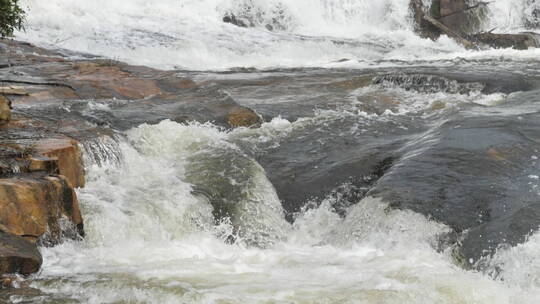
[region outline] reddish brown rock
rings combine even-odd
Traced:
[[[65,99],[75,99],[79,98],[79,97],[74,90],[67,87],[58,86],[44,87],[26,87],[31,92],[26,95],[17,96],[17,103],[29,103],[38,102],[42,103],[47,101],[51,101]]]
[[[84,171],[81,152],[79,147],[77,141],[64,137],[66,138],[54,138],[41,140],[34,144],[33,150],[37,153],[50,158],[57,159],[58,173],[66,177],[72,187],[84,187],[85,182]]]
[[[131,73],[122,70],[120,62],[116,64],[103,62],[81,62],[76,64],[79,73],[75,75],[70,75],[67,79],[73,80],[82,85],[90,84],[95,91],[110,91],[111,97],[118,97],[130,99],[139,99],[151,97],[162,93],[155,81],[138,77]],[[108,95],[101,92],[104,96]]]
[[[259,126],[262,122],[261,118],[252,110],[244,107],[235,107],[229,111],[227,118],[228,123],[232,128],[239,127],[254,127]]]
[[[59,243],[63,237],[75,238],[79,235],[83,235],[83,223],[76,195],[64,176],[49,176],[45,174],[34,173],[15,176],[10,178],[4,178],[0,179],[0,225],[0,230],[16,235],[26,237],[31,240],[38,240],[47,245]]]
[[[37,272],[40,268],[42,263],[42,257],[35,244],[25,240],[24,238],[9,234],[4,232],[0,232],[0,275],[16,273],[27,275]],[[1,281],[3,287],[11,287],[16,279],[12,277],[3,277]]]
[[[27,158],[27,166],[29,172],[44,171],[53,174],[58,174],[58,158],[53,158],[40,155],[32,155]]]
[[[221,91],[218,86],[212,86],[213,80],[193,81],[178,71],[164,71],[142,66],[133,66],[112,60],[89,60],[73,62],[62,54],[42,49],[27,43],[14,41],[0,42],[4,46],[11,62],[17,63],[8,69],[0,69],[0,78],[8,80],[4,86],[16,87],[22,94],[11,95],[15,106],[23,105],[30,110],[23,113],[15,113],[18,119],[27,119],[26,123],[39,122],[46,131],[43,133],[57,132],[79,140],[92,137],[92,133],[104,131],[103,126],[111,126],[116,129],[129,129],[143,123],[154,123],[167,119],[182,122],[192,121],[211,122],[229,128],[228,119],[229,112],[240,105]],[[70,114],[59,110],[82,106],[87,101],[95,101],[101,104],[112,103],[115,111],[99,116],[94,117],[95,121],[79,120],[77,110]],[[46,107],[52,111],[44,114],[35,111],[34,104]],[[230,121],[239,125],[250,124],[248,120],[240,119],[236,116]],[[114,102],[115,99],[128,100],[133,101],[125,104]],[[49,133],[42,138],[50,138]]]
[[[0,94],[0,125],[7,124],[11,119],[11,112],[10,103],[8,99],[4,96]]]

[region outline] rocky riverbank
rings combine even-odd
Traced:
[[[206,91],[215,90],[204,83],[178,76],[173,72],[167,72],[145,67],[128,65],[117,61],[98,59],[81,55],[75,60],[72,54],[46,50],[27,43],[9,40],[0,40],[0,209],[0,275],[15,273],[26,275],[37,272],[43,262],[37,246],[54,246],[66,238],[77,239],[84,237],[84,225],[74,189],[85,185],[84,165],[80,147],[87,141],[105,135],[111,135],[111,125],[118,129],[127,129],[145,122],[151,123],[169,119],[179,122],[191,121],[212,122],[223,127],[251,126],[260,124],[261,119],[255,112],[238,104],[225,94],[217,91],[210,100]],[[110,102],[115,108],[110,117],[96,117],[91,121],[73,115],[62,109],[97,100]],[[7,275],[5,285],[17,282]]]

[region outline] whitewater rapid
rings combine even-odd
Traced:
[[[256,129],[223,130],[211,124],[192,123],[182,124],[167,120],[153,125],[143,124],[113,138],[104,137],[84,143],[87,185],[77,192],[85,222],[86,238],[79,242],[69,241],[52,248],[41,248],[44,259],[43,269],[30,283],[43,294],[33,300],[43,303],[470,303],[537,303],[540,296],[540,234],[532,234],[525,243],[511,248],[502,247],[491,257],[481,261],[481,270],[465,270],[458,264],[453,246],[441,244],[452,235],[451,228],[418,213],[388,207],[391,202],[367,196],[340,213],[334,207],[340,198],[331,196],[307,203],[291,222],[287,222],[278,194],[256,157],[288,140],[293,141],[312,135],[314,143],[333,145],[332,137],[346,139],[338,144],[349,145],[366,133],[386,135],[387,129],[412,130],[426,118],[443,117],[433,125],[444,124],[448,113],[469,117],[513,110],[494,108],[515,96],[535,101],[517,91],[483,93],[484,86],[464,94],[457,92],[425,92],[372,84],[349,90],[343,97],[335,87],[349,85],[343,79],[331,74],[312,76],[306,68],[377,68],[405,66],[438,66],[442,75],[447,67],[460,67],[452,73],[464,75],[470,70],[493,78],[507,68],[532,78],[538,75],[536,64],[540,51],[494,50],[468,51],[444,36],[435,42],[415,35],[407,0],[163,0],[159,1],[127,0],[21,0],[28,12],[26,32],[18,32],[16,38],[63,51],[74,58],[97,56],[165,69],[181,69],[198,84],[214,86],[230,81],[227,94],[242,105],[268,106],[283,105],[286,111],[303,113],[304,101],[313,113],[295,120],[275,116]],[[529,29],[525,23],[532,13],[529,0],[498,0],[490,5],[490,21],[482,26],[502,32],[518,32]],[[221,21],[227,13],[247,14],[256,21],[253,28],[241,28]],[[423,149],[425,132],[409,140],[409,145],[420,146],[405,156],[412,158]],[[105,101],[91,101],[88,111],[112,111]],[[267,75],[251,73],[249,68],[268,69]],[[386,108],[368,108],[380,100]],[[294,72],[272,70],[282,68],[301,68]],[[311,83],[303,78],[329,77]],[[193,71],[224,71],[228,73],[198,73]],[[28,299],[14,295],[14,302]],[[300,81],[296,88],[287,84]],[[302,168],[308,173],[316,168]]]
[[[467,51],[450,39],[443,37],[436,42],[418,37],[414,32],[409,9],[409,0],[385,0],[381,1],[361,0],[165,0],[151,2],[139,0],[52,1],[24,0],[23,5],[28,8],[26,31],[17,33],[17,37],[40,45],[99,55],[114,59],[166,69],[207,70],[219,70],[243,67],[252,67],[261,69],[295,67],[351,67],[356,68],[419,64],[448,64],[448,60],[500,58],[515,60],[537,58],[540,54],[538,50],[518,51]],[[532,14],[531,5],[525,0],[498,0],[490,6],[490,21],[484,25],[486,30],[494,28],[502,32],[517,32],[526,30],[524,22]],[[254,28],[242,28],[222,22],[223,17],[230,12],[256,20]],[[272,32],[265,27],[273,23]]]
[[[464,270],[454,264],[450,247],[443,251],[437,250],[437,240],[451,229],[413,212],[388,209],[387,203],[369,197],[350,207],[344,219],[331,208],[333,198],[323,199],[318,207],[304,210],[287,230],[286,237],[272,246],[264,249],[247,245],[240,239],[231,245],[225,239],[235,231],[227,221],[215,226],[212,217],[212,207],[193,194],[193,185],[185,181],[186,161],[203,147],[228,145],[234,147],[234,142],[246,135],[246,131],[224,132],[211,125],[182,125],[167,120],[152,126],[144,125],[128,132],[127,139],[119,139],[115,156],[106,150],[112,146],[109,140],[87,147],[88,184],[77,192],[85,218],[87,238],[82,242],[68,242],[56,247],[42,249],[45,263],[42,272],[32,285],[49,295],[48,301],[71,300],[84,303],[381,303],[535,303],[540,294],[538,282],[526,280],[529,273],[515,266],[532,258],[538,247],[536,239],[526,245],[516,247],[517,255],[503,251],[494,258],[494,266],[503,265],[498,278],[494,279],[487,274]],[[259,130],[261,137],[271,129],[284,131],[299,126],[276,119]],[[269,219],[247,214],[260,220]]]

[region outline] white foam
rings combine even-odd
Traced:
[[[306,210],[299,216],[286,238],[266,250],[241,244],[228,245],[221,237],[224,231],[233,232],[226,222],[214,228],[209,204],[192,195],[191,185],[183,180],[185,166],[190,156],[212,146],[234,145],[227,141],[240,134],[223,132],[209,125],[184,126],[167,121],[155,126],[143,126],[128,132],[129,143],[120,143],[123,162],[120,166],[105,162],[103,166],[90,165],[87,187],[78,191],[85,219],[87,238],[82,242],[69,242],[53,248],[43,248],[44,262],[43,271],[33,285],[59,299],[76,299],[84,303],[136,302],[141,303],[259,303],[263,302],[294,303],[534,303],[539,295],[537,286],[514,285],[496,281],[483,274],[463,270],[456,266],[448,252],[436,252],[435,245],[438,236],[447,232],[448,228],[413,212],[394,210],[378,199],[367,198],[350,208],[345,219],[341,218],[331,209],[332,199],[324,200],[318,208]],[[266,127],[287,130],[291,123],[277,119]],[[534,261],[534,253],[525,255]],[[537,273],[533,267],[528,272]]]
[[[396,61],[450,60],[460,57],[469,59],[484,58],[509,58],[520,57],[529,59],[538,58],[538,51],[517,52],[510,50],[467,51],[449,39],[444,37],[435,42],[420,38],[413,33],[408,0],[385,0],[381,1],[361,0],[253,0],[249,1],[233,0],[165,0],[151,3],[141,0],[48,1],[24,0],[23,5],[28,8],[27,32],[17,34],[18,38],[41,44],[95,54],[139,64],[168,69],[177,68],[196,70],[214,70],[242,67],[270,68],[275,67],[364,67],[372,65],[396,65]],[[241,13],[240,9],[245,2],[251,2],[253,17],[263,20],[259,27],[246,29],[223,23],[222,18],[229,11]],[[496,1],[493,12],[495,25],[512,24],[505,27],[518,28],[517,21],[527,12],[513,13],[509,21],[504,16],[505,6],[515,5],[516,1]],[[263,24],[282,17],[285,29],[269,32]],[[519,5],[523,7],[526,0],[519,0]],[[348,57],[348,62],[335,62]]]

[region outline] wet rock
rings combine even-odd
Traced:
[[[223,22],[228,23],[241,27],[248,27],[248,23],[243,20],[238,18],[233,14],[228,14],[223,17]]]
[[[439,1],[434,1],[429,11],[424,5],[422,0],[411,0],[410,5],[410,9],[414,18],[415,24],[415,30],[421,37],[430,39],[435,40],[440,37],[441,33],[439,29],[426,20],[425,19],[425,15],[431,15],[438,19],[440,14],[439,9]]]
[[[73,62],[63,58],[61,54],[49,54],[39,55],[47,51],[34,46],[11,40],[7,47],[11,59],[21,63],[8,69],[0,69],[0,79],[6,83],[15,85],[29,94],[12,96],[14,104],[25,105],[23,112],[33,118],[39,117],[39,123],[49,130],[55,130],[76,139],[92,137],[92,133],[103,132],[108,127],[124,130],[134,127],[142,123],[157,123],[166,119],[182,122],[196,121],[203,122],[209,121],[224,127],[231,127],[228,123],[228,113],[234,108],[241,106],[220,89],[203,81],[197,83],[176,71],[163,71],[141,66],[132,66],[112,60],[98,60]],[[49,61],[52,55],[55,59],[54,63]],[[101,107],[90,107],[93,103]],[[30,62],[28,53],[33,54]]]
[[[456,80],[434,75],[422,74],[413,74],[398,73],[394,74],[388,74],[375,77],[372,83],[384,86],[384,87],[393,86],[399,87],[408,91],[412,90],[423,93],[434,93],[443,92],[453,94],[467,94],[473,92],[479,92],[483,90],[485,86],[484,84],[477,82],[459,82]]]
[[[263,27],[270,31],[279,30],[286,30],[292,22],[292,19],[286,7],[282,4],[278,2],[277,3],[263,6],[253,1],[245,1],[244,3],[239,5],[233,12],[227,12],[223,18],[223,22],[232,24],[241,27],[257,27],[255,26]]]
[[[84,169],[83,165],[81,152],[77,141],[65,137],[63,138],[54,138],[39,140],[33,147],[34,151],[44,156],[51,158],[49,159],[39,157],[35,157],[30,160],[34,161],[30,164],[36,167],[44,166],[46,167],[51,166],[51,162],[56,158],[57,162],[58,172],[66,178],[72,188],[84,187],[85,183]]]
[[[234,229],[234,236],[229,235],[229,241],[233,241],[235,236],[240,236],[243,242],[249,245],[264,248],[268,247],[285,238],[288,227],[288,223],[284,220],[282,207],[273,186],[269,181],[263,168],[254,160],[235,148],[225,144],[218,147],[213,146],[204,147],[201,151],[188,158],[185,175],[187,181],[194,186],[194,194],[212,205],[214,219],[217,224],[229,221]]]
[[[52,174],[59,174],[58,158],[52,158],[40,155],[33,155],[27,157],[28,165],[28,172],[34,172],[41,171],[46,172]]]
[[[476,32],[480,31],[487,15],[487,3],[479,1],[457,0],[433,0],[429,10],[424,7],[424,1],[420,0],[412,0],[410,5],[415,19],[415,26],[416,30],[421,36],[435,40],[442,34],[445,34],[458,42],[468,48],[474,48],[477,46],[463,37]]]
[[[538,162],[530,160],[540,148],[537,130],[540,126],[537,113],[522,115],[519,119],[515,116],[470,117],[453,119],[434,129],[392,166],[368,194],[382,198],[396,208],[413,210],[448,225],[456,232],[460,234],[460,241],[455,256],[465,267],[470,267],[484,256],[491,256],[500,245],[515,245],[526,240],[531,231],[537,230],[540,224],[540,211],[537,192],[533,190],[536,179],[531,179],[540,169]]]
[[[258,127],[262,123],[262,119],[253,110],[243,107],[235,107],[230,110],[228,114],[227,120],[229,125],[234,128],[237,127]]]
[[[28,92],[25,91],[23,87],[17,86],[2,86],[4,87],[0,87],[0,93],[6,95],[28,95]]]
[[[77,238],[84,235],[83,223],[76,195],[66,178],[62,176],[49,176],[44,173],[34,173],[14,176],[10,178],[0,178],[0,185],[0,226],[1,230],[36,241],[38,240],[45,245],[53,245],[59,243],[64,237]]]
[[[5,274],[0,277],[0,289],[13,288],[19,288],[24,285],[26,285],[23,279],[20,275],[11,273],[9,274]],[[29,286],[24,286],[27,287]]]
[[[18,273],[24,275],[28,275],[39,271],[42,263],[42,257],[36,245],[24,239],[24,238],[0,231],[0,275],[15,273]],[[14,277],[4,277],[1,279],[2,287],[11,287],[16,283]]]
[[[438,111],[446,108],[447,104],[444,102],[438,100],[434,100],[430,105],[428,110],[431,111]]]
[[[258,162],[264,167],[282,202],[288,220],[293,221],[296,213],[301,211],[307,203],[321,201],[338,188],[348,184],[347,190],[354,189],[351,193],[351,201],[357,203],[364,195],[392,165],[395,151],[402,145],[403,138],[417,131],[413,124],[405,120],[399,122],[400,127],[394,122],[379,120],[348,120],[340,118],[326,120],[320,124],[307,125],[301,128],[293,130],[291,135],[279,142],[279,146],[271,149],[271,153],[257,155]]]
[[[372,82],[373,77],[371,76],[364,76],[362,77],[355,77],[347,80],[336,82],[330,83],[328,86],[331,88],[337,88],[348,91],[352,91],[360,88],[369,86]]]
[[[520,50],[524,50],[529,48],[533,48],[540,47],[540,35],[533,33],[511,34],[479,33],[481,34],[470,35],[466,38],[479,45],[486,45],[493,48],[512,48]]]
[[[397,108],[399,104],[397,97],[382,93],[375,93],[364,95],[357,99],[362,102],[359,106],[360,110],[369,114],[373,114],[382,115],[387,111],[393,112],[397,112]]]
[[[464,0],[439,0],[440,11],[439,14],[439,21],[446,26],[457,33],[463,35],[476,31],[481,21],[479,12],[481,5],[473,9],[467,9],[473,6],[473,2]]]
[[[11,104],[9,100],[4,96],[0,94],[0,125],[2,125],[6,124],[10,121],[11,117]]]
[[[432,2],[434,3],[438,2],[439,3],[433,5],[438,5],[440,10],[439,17],[457,13],[458,12],[463,12],[467,7],[467,1],[465,0],[436,0]],[[446,24],[449,25],[450,23]]]
[[[100,89],[104,91],[100,94],[110,94],[110,97],[134,99],[148,98],[148,97],[160,94],[161,92],[155,81],[148,79],[144,79],[122,69],[123,64],[113,61],[100,61],[96,62],[79,62],[75,66],[79,73],[69,77],[76,82],[75,84],[79,90],[85,92],[88,90],[93,90]]]

